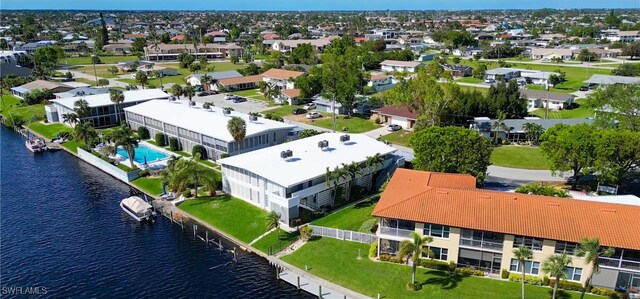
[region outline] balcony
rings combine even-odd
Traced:
[[[640,262],[621,259],[612,258],[600,257],[599,260],[599,264],[602,266],[616,268],[633,270],[638,271],[640,271]]]
[[[382,226],[378,229],[378,234],[382,235],[393,236],[398,237],[411,238],[411,233],[415,232],[414,231],[414,230],[401,229],[397,228],[394,228]]]
[[[503,247],[503,243],[484,240],[473,239],[469,239],[461,238],[460,241],[460,245],[463,246],[478,248],[485,249],[489,250],[502,251]]]

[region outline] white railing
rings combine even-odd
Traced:
[[[599,264],[602,266],[618,268],[625,269],[630,269],[640,271],[640,262],[621,259],[603,257],[599,257]]]
[[[312,235],[317,236],[327,237],[337,239],[362,243],[371,244],[377,240],[377,236],[372,234],[358,232],[333,228],[323,227],[321,226],[309,225],[310,228],[312,228]]]
[[[503,243],[488,241],[472,239],[467,239],[461,238],[460,241],[460,245],[464,246],[473,247],[492,250],[496,250],[501,251],[503,248]]]
[[[400,237],[410,238],[412,233],[415,231],[413,230],[401,229],[382,226],[380,226],[378,232],[379,234],[384,235]]]

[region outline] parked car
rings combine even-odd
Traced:
[[[589,89],[589,87],[585,85],[582,86],[578,89],[581,91],[588,91]]]
[[[309,119],[313,119],[320,118],[322,115],[320,113],[316,112],[309,112],[308,114],[307,112],[306,118]]]
[[[597,88],[598,84],[594,83],[589,83],[588,86],[589,89],[592,90],[596,88]]]
[[[235,97],[233,100],[234,103],[239,103],[248,101],[246,100],[248,99],[241,97]]]
[[[314,109],[316,108],[316,104],[314,103],[309,103],[303,106],[303,108],[307,110]]]
[[[225,94],[225,100],[233,100],[236,96],[232,94]]]
[[[210,94],[207,92],[201,92],[196,95],[198,96],[206,96]]]
[[[387,130],[392,132],[397,131],[402,129],[403,128],[399,125],[395,124],[391,124],[387,126]]]
[[[298,115],[307,113],[307,110],[300,108],[296,108],[292,110],[292,112],[294,115]]]
[[[495,80],[493,79],[488,78],[483,81],[486,83],[490,83],[488,84],[495,83]]]
[[[64,78],[60,81],[63,82],[72,82],[76,80],[73,78]]]

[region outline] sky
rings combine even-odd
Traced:
[[[83,0],[0,0],[0,10],[7,9],[50,9],[67,10],[71,9],[84,10],[270,10],[274,11],[283,10],[294,11],[317,10],[446,10],[491,9],[577,8],[640,8],[640,0],[521,0],[320,0],[316,1],[306,0],[235,0],[231,1],[217,0],[198,0],[194,1],[174,0],[111,0],[107,1]]]

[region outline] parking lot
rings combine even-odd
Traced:
[[[201,103],[209,102],[214,104],[217,107],[231,107],[236,111],[244,113],[257,112],[263,111],[269,108],[266,102],[252,99],[248,97],[246,102],[235,103],[230,100],[225,100],[225,95],[221,93],[222,94],[203,96],[196,96],[191,99],[195,101]]]

